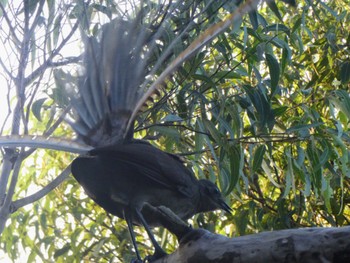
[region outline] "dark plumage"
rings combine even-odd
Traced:
[[[182,219],[187,219],[198,213],[221,209],[230,212],[231,208],[225,203],[219,190],[213,183],[207,180],[197,180],[191,171],[187,169],[177,156],[166,153],[143,141],[134,140],[134,141],[124,144],[92,150],[88,156],[79,157],[72,162],[72,174],[83,187],[86,192],[94,201],[108,212],[135,224],[143,225],[147,228],[142,221],[141,215],[149,226],[159,226],[158,218],[152,213],[148,213],[147,206],[155,207],[166,206]],[[158,245],[154,244],[156,248],[155,258],[164,254]]]
[[[176,156],[162,151],[147,143],[140,141],[136,141],[126,144],[122,144],[115,147],[103,148],[91,151],[89,156],[78,157],[72,164],[72,173],[77,180],[84,188],[90,197],[107,211],[123,219],[123,210],[128,207],[141,211],[145,205],[159,206],[163,205],[169,208],[182,219],[188,219],[197,213],[210,211],[218,209],[223,209],[229,213],[231,209],[224,201],[219,190],[211,181],[205,180],[197,180],[191,171],[185,167],[181,160]],[[155,218],[146,218],[145,218],[150,226],[160,226]],[[134,223],[140,223],[135,216]]]

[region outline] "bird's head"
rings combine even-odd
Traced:
[[[225,202],[223,197],[220,191],[216,185],[210,181],[208,180],[203,179],[199,181],[201,198],[200,203],[200,212],[215,211],[213,210],[221,209],[227,212],[227,213],[231,213],[232,211],[231,207]]]

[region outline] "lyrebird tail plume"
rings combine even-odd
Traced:
[[[141,107],[169,76],[185,61],[195,54],[206,44],[256,6],[258,1],[254,0],[249,0],[237,8],[234,1],[167,1],[157,4],[145,0],[136,14],[128,14],[122,18],[118,18],[102,27],[100,37],[96,38],[86,38],[85,43],[85,76],[79,84],[76,96],[72,96],[72,105],[76,113],[75,120],[69,123],[85,143],[94,147],[99,147],[117,143],[132,137],[134,120]],[[219,9],[234,10],[225,20],[221,21],[198,34],[198,25],[213,21]]]

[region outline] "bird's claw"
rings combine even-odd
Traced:
[[[156,253],[152,255],[146,256],[143,262],[148,263],[154,262],[155,261],[167,255],[166,253],[162,251],[162,253]]]

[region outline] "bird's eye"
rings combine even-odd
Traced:
[[[212,195],[220,195],[220,191],[217,187],[213,187],[215,188],[212,188],[210,192],[211,192]]]

